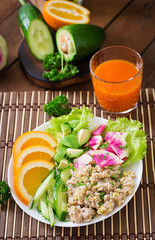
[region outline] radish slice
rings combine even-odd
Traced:
[[[122,161],[119,157],[112,153],[102,149],[98,150],[92,151],[94,150],[92,150],[88,152],[88,153],[96,163],[98,165],[101,167],[109,166],[114,165],[119,165],[123,163],[123,159]]]
[[[105,124],[101,125],[99,127],[92,131],[91,135],[100,135],[103,131],[106,126]]]

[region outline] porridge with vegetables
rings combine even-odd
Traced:
[[[68,193],[68,211],[72,222],[78,223],[87,222],[94,218],[97,214],[102,215],[106,215],[112,212],[116,206],[119,206],[123,204],[127,196],[133,192],[134,186],[134,178],[136,177],[135,173],[131,172],[123,172],[118,169],[119,166],[113,166],[115,167],[110,166],[102,168],[95,164],[87,165],[80,169],[71,170],[71,178],[67,181]]]

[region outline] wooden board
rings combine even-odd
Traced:
[[[19,60],[22,67],[24,73],[29,80],[35,84],[37,84],[39,86],[50,89],[56,89],[66,87],[72,85],[77,84],[88,81],[90,80],[89,67],[89,59],[83,60],[84,61],[75,62],[75,64],[78,68],[80,71],[80,73],[75,76],[75,77],[61,81],[51,82],[49,80],[45,79],[42,76],[43,71],[44,73],[43,63],[35,58],[30,51],[29,47],[25,39],[24,39],[20,45],[18,53]]]

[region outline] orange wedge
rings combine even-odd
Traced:
[[[26,163],[33,160],[40,159],[48,161],[52,161],[52,159],[54,155],[56,152],[56,150],[47,146],[41,145],[34,145],[32,146],[31,146],[22,150],[18,155],[14,162],[14,173],[16,173],[21,166]]]
[[[13,148],[13,157],[14,161],[16,159],[18,154],[24,149],[31,146],[36,145],[43,145],[48,147],[55,148],[57,146],[57,142],[56,141],[52,136],[47,133],[39,131],[29,131],[31,132],[27,132],[20,136],[15,142]]]
[[[65,25],[72,24],[85,24],[89,23],[89,17],[90,11],[82,6],[79,5],[75,3],[63,0],[53,0],[51,1],[46,1],[44,5],[43,12],[43,17],[47,24],[51,27],[56,30],[61,27]]]
[[[22,166],[21,166],[16,174],[15,173],[14,180],[14,188],[17,195],[22,202],[26,205],[30,202],[37,189],[42,182],[53,168],[54,168],[54,164],[50,162],[43,160],[34,160],[26,163]]]

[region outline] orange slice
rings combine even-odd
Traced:
[[[34,145],[32,146],[31,146],[22,150],[18,155],[14,162],[14,173],[16,173],[21,166],[26,163],[33,160],[40,159],[48,161],[52,161],[52,159],[54,155],[56,152],[56,150],[47,146],[41,145]]]
[[[34,160],[26,163],[22,166],[21,166],[16,174],[15,173],[14,180],[14,188],[17,195],[22,202],[26,205],[30,202],[37,189],[41,183],[46,177],[53,168],[54,166],[54,164],[50,162],[43,160]]]
[[[57,142],[56,141],[52,136],[47,133],[39,131],[29,131],[31,132],[27,132],[20,136],[15,142],[13,148],[13,157],[14,161],[16,159],[18,154],[24,149],[30,146],[35,145],[43,145],[48,147],[55,148],[57,146]]]
[[[89,23],[89,17],[90,11],[87,9],[75,3],[63,0],[53,0],[51,1],[46,1],[44,5],[43,11],[43,15],[44,19],[50,27],[51,27],[56,30],[61,27],[65,25],[72,24],[85,24]]]

